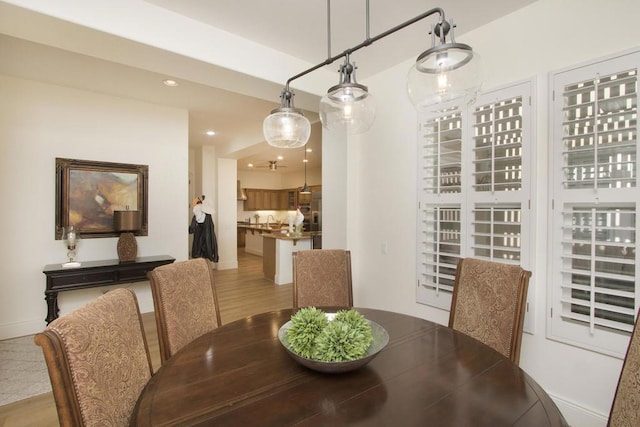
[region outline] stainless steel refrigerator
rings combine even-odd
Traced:
[[[311,210],[311,231],[315,232],[312,237],[312,249],[322,249],[322,195],[321,191],[317,191],[312,193]]]

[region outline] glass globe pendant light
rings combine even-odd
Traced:
[[[331,130],[342,129],[351,134],[358,134],[369,130],[375,118],[375,102],[367,87],[357,82],[355,76],[356,67],[349,62],[349,54],[345,54],[345,62],[339,67],[340,83],[330,88],[320,103],[320,118],[324,127]]]
[[[407,90],[410,100],[418,111],[427,111],[438,108],[436,105],[458,99],[466,103],[472,103],[476,98],[483,81],[481,58],[471,47],[465,44],[455,42],[451,24],[444,20],[440,20],[431,31],[432,39],[432,47],[419,55],[415,64],[410,68],[407,78]],[[446,36],[451,32],[451,42],[446,42]],[[440,43],[436,46],[436,37],[439,38]]]
[[[345,58],[344,64],[339,68],[340,80],[338,85],[331,87],[320,103],[320,118],[324,127],[328,129],[343,129],[349,134],[362,133],[371,128],[375,115],[375,103],[366,86],[357,83],[355,77],[355,66],[350,63],[349,58],[351,54],[434,14],[439,14],[439,21],[431,28],[432,47],[421,54],[408,72],[407,81],[407,90],[409,98],[418,111],[434,111],[444,108],[455,107],[451,101],[469,103],[474,102],[483,82],[481,58],[469,45],[455,42],[453,34],[454,22],[446,20],[444,10],[438,7],[428,10],[373,37],[369,33],[369,0],[366,1],[366,37],[364,41],[335,56],[331,56],[330,0],[327,0],[328,56],[326,60],[303,71],[289,78],[281,95],[282,100],[281,107],[272,111],[271,115],[264,120],[263,129],[267,142],[273,146],[289,148],[302,146],[307,142],[310,132],[310,124],[301,111],[293,107],[292,98],[293,94],[289,90],[289,83],[334,62],[341,58]],[[446,41],[449,34],[451,42]],[[440,40],[436,46],[436,37]]]
[[[263,133],[268,144],[281,148],[294,148],[303,146],[307,143],[310,136],[311,127],[309,121],[303,114],[302,110],[294,107],[293,102],[293,93],[287,85],[283,90],[281,96],[281,105],[279,108],[272,110],[270,115],[266,117],[263,123]]]

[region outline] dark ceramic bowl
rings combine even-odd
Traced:
[[[342,373],[355,370],[365,365],[375,358],[378,354],[387,344],[389,340],[389,336],[386,330],[380,325],[372,321],[367,319],[371,327],[373,341],[366,353],[362,358],[354,360],[341,362],[326,362],[303,357],[295,353],[290,347],[287,337],[287,331],[292,321],[287,322],[279,329],[278,338],[283,346],[294,360],[304,366],[315,371],[326,373]],[[333,317],[335,313],[327,313],[328,317]]]

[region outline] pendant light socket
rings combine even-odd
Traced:
[[[433,46],[418,56],[415,64],[411,66],[407,76],[407,90],[409,98],[418,111],[430,111],[439,109],[438,105],[456,100],[466,104],[474,102],[483,82],[481,57],[466,44],[445,41],[447,36],[451,30],[451,39],[453,40],[452,26],[446,21],[441,21],[432,30],[432,36]],[[441,43],[436,45],[436,35]]]

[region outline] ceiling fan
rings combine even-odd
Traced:
[[[273,160],[275,161],[269,161],[269,164],[267,165],[258,165],[254,167],[259,168],[268,168],[272,171],[276,171],[280,166],[280,168],[284,168],[288,167],[283,165],[279,166],[278,167],[277,161]]]

